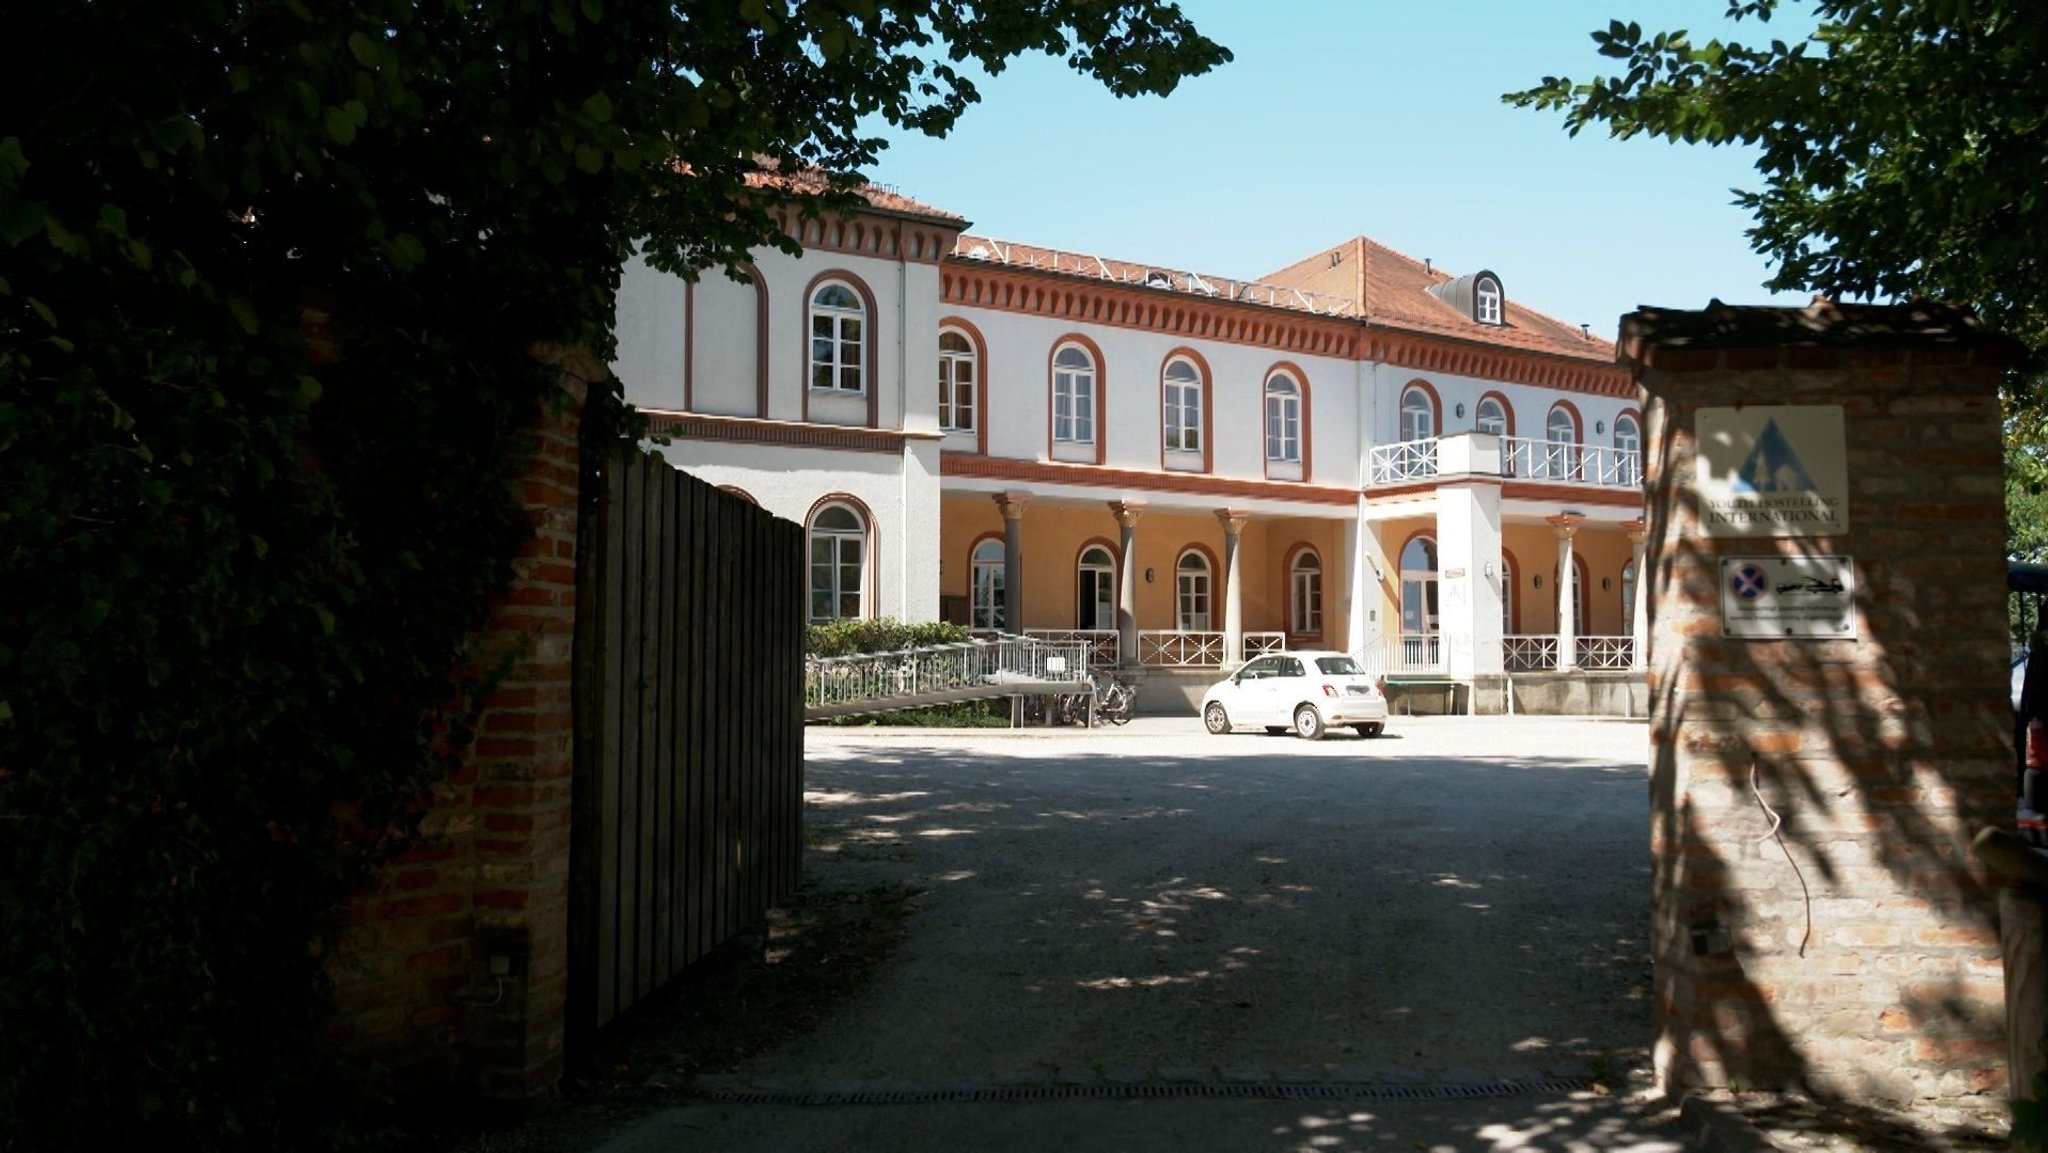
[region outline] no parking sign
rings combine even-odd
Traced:
[[[1785,638],[1854,639],[1857,635],[1854,610],[1853,560],[1838,556],[1772,557],[1725,557],[1721,559],[1721,596],[1722,636],[1733,638],[1781,639]]]

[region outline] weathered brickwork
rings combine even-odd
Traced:
[[[571,664],[575,609],[579,426],[587,382],[602,379],[602,367],[585,356],[551,356],[562,372],[563,393],[534,427],[535,456],[516,490],[536,529],[515,563],[515,578],[472,645],[472,671],[497,677],[461,766],[437,788],[420,843],[392,865],[372,890],[359,895],[333,972],[338,996],[336,1034],[366,1054],[388,1061],[402,1090],[448,1086],[500,1098],[520,1099],[549,1091],[560,1076],[566,991],[572,713]]]
[[[2013,819],[2013,748],[2008,690],[1998,381],[2011,349],[1947,309],[1815,308],[1804,310],[1744,309],[1632,314],[1624,323],[1624,353],[1645,395],[1648,424],[1650,656],[1657,1061],[1666,1086],[1790,1086],[1892,1099],[1999,1091],[2004,1079],[2002,982],[1993,885],[1967,848],[1979,827]],[[1697,410],[1744,405],[1838,405],[1843,408],[1849,491],[1848,532],[1827,538],[1707,538],[1694,485]],[[1722,638],[1720,557],[1802,554],[1852,557],[1858,639],[1760,641]]]

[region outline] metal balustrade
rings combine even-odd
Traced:
[[[1166,630],[1140,630],[1138,635],[1140,663],[1147,666],[1162,667],[1221,667],[1224,655],[1224,633],[1215,631]]]
[[[1087,683],[1089,645],[1082,641],[1049,642],[1021,636],[1004,637],[889,652],[806,660],[805,706],[808,717],[835,716],[1005,695],[1005,686],[1056,683]]]
[[[1079,641],[1089,646],[1090,662],[1094,667],[1113,667],[1119,663],[1119,633],[1114,629],[1027,629],[1023,632],[1027,637],[1050,642],[1062,642]]]
[[[1283,631],[1262,632],[1246,632],[1242,634],[1242,643],[1243,657],[1247,659],[1287,650],[1287,636]]]
[[[1369,475],[1371,484],[1382,485],[1433,478],[1437,475],[1437,439],[1431,438],[1374,446],[1369,452]]]
[[[1579,669],[1595,671],[1622,671],[1632,667],[1634,651],[1634,638],[1629,636],[1585,636],[1576,638],[1575,657]]]
[[[1642,482],[1641,453],[1611,447],[1502,436],[1501,476],[1508,478],[1611,488],[1639,488]],[[1378,486],[1432,479],[1439,475],[1437,437],[1375,446],[1369,452],[1369,484]]]
[[[1552,635],[1511,635],[1503,637],[1503,670],[1510,673],[1554,670],[1557,664],[1558,636]]]
[[[1527,438],[1502,437],[1502,473],[1504,477],[1603,487],[1639,487],[1641,482],[1640,453],[1607,447]]]

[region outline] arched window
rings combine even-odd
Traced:
[[[826,504],[814,514],[809,525],[810,589],[810,620],[817,622],[865,617],[864,581],[867,547],[867,525],[861,513],[845,503]]]
[[[1301,462],[1301,438],[1302,408],[1300,386],[1285,372],[1276,372],[1267,379],[1265,394],[1266,459],[1273,462],[1296,463]]]
[[[1170,452],[1200,452],[1202,447],[1202,383],[1200,374],[1195,365],[1186,359],[1176,358],[1167,364],[1164,371],[1162,421],[1164,432],[1164,448]]]
[[[1414,538],[1403,548],[1400,559],[1401,601],[1401,624],[1404,668],[1433,667],[1438,663],[1437,633],[1439,626],[1439,588],[1437,543],[1427,535]]]
[[[810,302],[811,355],[810,360],[810,388],[859,393],[865,389],[864,360],[865,308],[860,295],[851,287],[841,282],[826,282],[815,291]]]
[[[1084,630],[1111,630],[1116,628],[1117,584],[1114,558],[1106,547],[1089,545],[1080,555],[1077,578],[1077,628]]]
[[[1207,557],[1199,551],[1190,550],[1182,554],[1176,565],[1177,627],[1182,631],[1205,632],[1210,630],[1211,571]]]
[[[1318,555],[1313,550],[1304,550],[1295,558],[1290,572],[1291,606],[1290,622],[1292,633],[1305,636],[1319,636],[1322,631],[1322,569]]]
[[[1481,277],[1474,285],[1474,319],[1482,324],[1499,325],[1504,322],[1503,295],[1499,282],[1491,277]]]
[[[1411,385],[1402,395],[1400,410],[1400,439],[1405,442],[1430,439],[1436,435],[1436,416],[1434,399],[1426,389]]]
[[[1633,415],[1625,413],[1615,419],[1613,433],[1615,450],[1618,458],[1615,472],[1620,483],[1630,486],[1640,485],[1642,477],[1641,450],[1641,435],[1638,423]]]
[[[974,546],[970,563],[970,597],[971,605],[970,626],[976,628],[1002,630],[1006,628],[1005,563],[1005,546],[1001,540],[987,539]]]
[[[1497,397],[1485,396],[1478,402],[1475,414],[1475,427],[1477,431],[1503,436],[1508,434],[1507,414],[1502,403]]]
[[[967,336],[959,331],[948,329],[941,332],[939,339],[939,417],[941,428],[947,431],[970,432],[975,429],[976,360],[973,347]]]
[[[1056,442],[1091,443],[1095,440],[1094,429],[1096,367],[1089,353],[1077,345],[1061,346],[1055,353],[1053,364],[1053,438]]]
[[[1546,448],[1543,475],[1554,479],[1576,479],[1578,474],[1579,440],[1577,421],[1573,413],[1560,404],[1551,409],[1546,420]]]

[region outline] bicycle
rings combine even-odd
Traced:
[[[1131,719],[1135,705],[1135,686],[1115,676],[1103,677],[1091,672],[1090,677],[1095,687],[1097,698],[1096,711],[1098,716],[1114,725],[1123,725]]]

